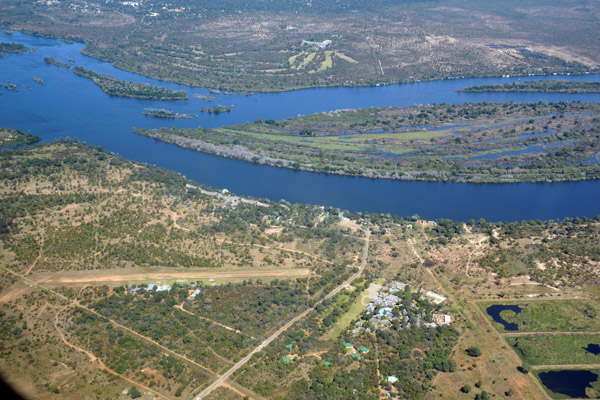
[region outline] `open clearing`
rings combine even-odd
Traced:
[[[292,278],[305,277],[310,275],[310,270],[306,269],[262,269],[240,270],[206,269],[202,270],[176,269],[167,270],[163,269],[144,272],[137,269],[124,269],[122,270],[86,271],[50,273],[38,273],[33,275],[32,279],[38,282],[51,286],[75,285],[92,283],[99,284],[118,284],[126,282],[135,282],[153,280],[190,280],[213,279],[248,279],[267,278],[271,277],[276,278]]]

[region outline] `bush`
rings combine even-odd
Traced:
[[[138,389],[135,386],[131,388],[130,393],[131,398],[134,399],[138,398],[142,396]]]
[[[477,357],[481,356],[481,350],[477,347],[473,346],[466,349],[466,354],[472,357]]]

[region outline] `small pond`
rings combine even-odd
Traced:
[[[586,388],[591,388],[593,382],[596,382],[598,378],[598,374],[588,370],[557,370],[553,371],[539,372],[539,377],[543,385],[555,393],[566,395],[573,398],[589,398],[586,393]]]
[[[600,344],[593,344],[591,343],[586,347],[583,349],[586,350],[586,351],[595,355],[599,355],[600,353]]]
[[[502,324],[506,331],[518,331],[518,324],[514,323],[510,323],[505,320],[500,316],[501,312],[507,310],[515,312],[518,315],[522,310],[521,306],[517,305],[500,305],[496,304],[498,305],[494,305],[487,307],[486,311],[492,318],[496,322]]]

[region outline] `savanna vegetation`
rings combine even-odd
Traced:
[[[18,0],[0,9],[0,25],[42,35],[86,42],[84,53],[112,63],[119,68],[153,77],[197,86],[242,91],[278,91],[312,87],[369,85],[477,76],[528,75],[595,72],[598,67],[597,3],[580,0],[548,1],[535,0],[488,3],[471,0],[390,0],[374,3],[366,1],[253,1],[231,0],[219,4],[154,0],[132,5],[126,2],[90,2],[77,0],[67,3],[41,3]]]

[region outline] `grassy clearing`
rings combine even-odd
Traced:
[[[497,149],[490,150],[477,152],[466,154],[465,155],[453,156],[451,157],[469,158],[477,157],[494,154],[499,154],[508,152],[513,151],[524,150],[528,148],[524,146],[512,146],[512,147]]]
[[[555,365],[578,364],[595,364],[600,363],[600,355],[595,355],[591,352],[584,350],[590,344],[600,344],[600,335],[561,335],[559,336],[532,336],[510,337],[506,338],[507,342],[511,345],[522,360],[532,365]]]
[[[337,320],[337,321],[324,337],[325,339],[330,340],[334,339],[349,325],[351,321],[357,318],[361,314],[365,307],[361,301],[363,295],[367,295],[366,289],[361,295],[356,298],[348,311]]]
[[[518,314],[510,311],[503,311],[500,315],[506,322],[518,324],[518,332],[571,332],[600,331],[600,306],[596,301],[588,300],[554,300],[550,301],[510,302],[500,302],[496,303],[484,302],[478,304],[487,316],[486,308],[494,304],[516,304],[522,307],[522,311]],[[502,325],[494,321],[488,316],[493,325],[499,332],[506,333]]]
[[[359,62],[343,53],[339,52],[335,52],[335,56],[336,56],[343,60],[353,64],[357,64]]]
[[[332,55],[333,51],[326,51],[325,54],[325,59],[322,63],[318,70],[318,71],[322,71],[327,69],[332,68],[333,64]]]

